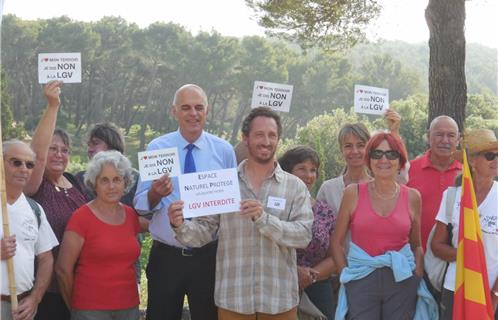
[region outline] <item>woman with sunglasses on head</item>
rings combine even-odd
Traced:
[[[485,129],[478,129],[467,132],[464,137],[464,144],[467,149],[468,162],[470,167],[480,219],[487,270],[493,308],[496,312],[498,301],[498,198],[498,183],[494,180],[498,175],[498,141],[493,131]],[[444,192],[436,219],[436,230],[431,245],[434,255],[449,263],[443,285],[441,300],[441,319],[452,319],[453,303],[453,298],[455,287],[456,261],[459,225],[460,219],[461,176],[457,180],[453,206],[452,210],[451,221],[446,218],[446,207],[449,188]],[[454,158],[462,162],[462,151],[456,151]],[[447,226],[450,221],[452,227],[452,237],[450,240]],[[498,316],[495,312],[495,320]],[[451,239],[451,245],[448,244]]]
[[[298,277],[300,291],[304,290],[313,304],[330,320],[334,318],[335,307],[331,302],[335,300],[333,296],[332,284],[330,277],[332,273],[336,271],[335,265],[332,256],[330,242],[331,235],[335,225],[335,214],[325,202],[319,201],[312,198],[312,207],[314,215],[314,219],[312,227],[312,240],[306,248],[297,250]],[[285,152],[279,159],[279,163],[283,170],[296,176],[304,182],[310,192],[315,184],[317,178],[320,161],[318,154],[314,149],[306,146],[297,146]]]
[[[25,193],[37,201],[44,208],[47,218],[60,244],[67,223],[72,213],[86,202],[82,189],[75,177],[65,171],[69,162],[70,150],[70,140],[68,134],[63,130],[55,128],[57,115],[60,105],[60,96],[62,81],[51,81],[44,88],[44,93],[48,101],[48,106],[43,114],[33,135],[31,146],[36,155],[37,164],[34,168],[29,182],[25,188]],[[65,320],[70,318],[70,314],[63,300],[54,276],[48,289],[39,305],[35,320]],[[53,249],[54,260],[57,258],[59,247]]]
[[[346,187],[339,211],[332,242],[334,260],[340,272],[341,283],[345,286],[341,290],[335,319],[344,319],[347,311],[347,319],[413,319],[417,298],[417,288],[423,273],[423,255],[420,239],[420,210],[421,202],[419,193],[415,190],[399,184],[396,180],[399,171],[403,169],[407,161],[407,152],[399,137],[391,133],[377,133],[368,142],[365,151],[365,162],[373,176],[371,181],[357,184],[353,183]],[[347,261],[344,249],[347,232],[351,232],[351,242]]]

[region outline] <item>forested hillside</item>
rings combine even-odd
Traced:
[[[22,20],[12,15],[3,16],[2,35],[2,117],[5,137],[19,135],[24,128],[29,134],[34,128],[45,105],[37,79],[37,54],[47,52],[81,52],[83,64],[83,83],[64,85],[61,110],[58,125],[69,130],[75,138],[76,155],[81,154],[87,128],[100,121],[112,121],[123,129],[133,152],[144,147],[151,138],[159,134],[176,129],[176,124],[167,111],[174,92],[183,83],[195,83],[206,89],[211,107],[206,129],[233,142],[237,142],[242,119],[249,110],[254,80],[293,84],[294,88],[291,112],[284,115],[284,135],[289,145],[300,142],[326,144],[335,139],[334,134],[342,122],[331,122],[335,127],[326,130],[319,125],[317,134],[311,134],[306,138],[303,130],[309,130],[327,118],[344,114],[347,119],[358,119],[350,111],[353,101],[353,84],[363,84],[389,88],[392,106],[398,108],[404,117],[403,131],[412,156],[418,153],[426,147],[421,137],[427,124],[427,75],[429,54],[427,44],[410,44],[399,41],[360,44],[348,51],[328,53],[313,48],[303,52],[294,44],[257,36],[240,38],[226,37],[216,32],[193,34],[180,25],[169,23],[155,23],[143,29],[118,17],[107,17],[95,22],[75,21],[65,17],[33,21]],[[497,50],[469,43],[467,51],[467,78],[469,93],[467,125],[479,125],[484,121],[493,128],[498,127]],[[329,176],[339,169],[331,156],[330,165],[326,165],[324,175]],[[334,152],[335,146],[325,147],[324,152]],[[378,121],[369,125],[379,128],[383,125]]]

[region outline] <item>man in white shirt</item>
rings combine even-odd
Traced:
[[[38,305],[50,282],[53,269],[53,263],[52,248],[59,244],[47,220],[43,209],[33,200],[28,200],[23,193],[23,189],[30,177],[35,163],[35,155],[28,145],[18,140],[11,140],[3,143],[3,155],[7,201],[7,207],[11,236],[3,237],[3,230],[0,230],[1,286],[1,320],[28,320],[33,319]],[[12,310],[10,302],[10,294],[8,286],[7,264],[6,259],[13,258],[17,297],[19,303],[16,309]],[[35,277],[35,256],[37,272]],[[34,210],[37,206],[39,210]]]

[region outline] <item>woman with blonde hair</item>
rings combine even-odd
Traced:
[[[324,181],[317,194],[317,200],[323,201],[327,203],[336,214],[339,210],[339,208],[345,188],[352,183],[361,183],[369,181],[372,178],[365,162],[365,154],[366,146],[371,136],[366,126],[362,123],[348,123],[341,128],[338,135],[338,141],[341,153],[345,163],[345,167],[342,174],[334,178]],[[399,129],[401,118],[398,113],[388,109],[384,117],[391,133],[399,138]],[[407,180],[405,167],[397,177],[398,181],[403,183]]]

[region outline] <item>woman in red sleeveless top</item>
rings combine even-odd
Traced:
[[[392,251],[398,252],[408,243],[415,258],[415,275],[400,282],[395,281],[391,267],[379,267],[363,278],[351,281],[345,284],[348,307],[347,319],[412,319],[415,312],[417,286],[423,274],[423,255],[420,238],[420,210],[421,204],[420,195],[416,190],[397,183],[395,178],[407,161],[407,151],[398,137],[390,133],[378,133],[367,143],[365,161],[375,178],[369,182],[350,185],[345,189],[333,238],[333,254],[337,267],[341,272],[347,265],[346,257],[343,250],[347,232],[351,231],[352,242],[364,251],[366,255],[374,258]]]

